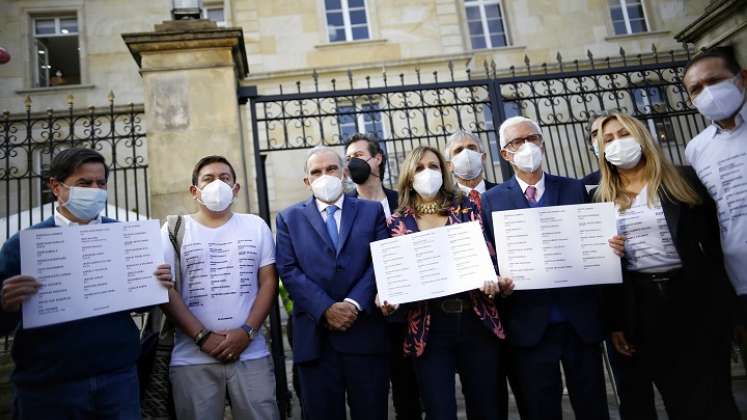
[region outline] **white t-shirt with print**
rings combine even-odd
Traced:
[[[181,247],[181,274],[180,295],[192,313],[208,330],[217,331],[238,328],[245,323],[259,291],[258,275],[259,269],[275,262],[275,248],[272,234],[266,223],[259,216],[235,213],[225,224],[217,228],[206,227],[187,215],[183,219],[184,238]],[[204,353],[194,344],[193,339],[177,330],[175,343],[170,366],[178,366],[217,363],[216,359]],[[266,357],[269,353],[263,334],[258,334],[240,356],[240,360],[250,360]],[[168,228],[165,223],[161,232],[165,263],[173,265],[176,257],[168,235]]]

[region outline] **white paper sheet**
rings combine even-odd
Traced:
[[[621,260],[608,245],[608,239],[617,234],[616,227],[615,209],[612,203],[589,204],[532,208],[492,212],[498,267],[501,275],[512,277],[515,284],[515,290],[552,288],[613,283],[622,283]]]
[[[26,230],[20,233],[21,251],[21,270],[23,274],[34,276],[42,285],[38,292],[22,305],[23,328],[32,328],[168,302],[168,292],[152,274],[163,259],[158,220],[101,224]]]
[[[496,274],[486,245],[481,226],[478,222],[471,222],[451,225],[370,243],[377,286],[380,300],[393,304],[405,303],[440,297],[475,289],[482,287],[485,281],[496,280]]]

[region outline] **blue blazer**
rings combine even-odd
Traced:
[[[505,300],[504,311],[508,338],[513,345],[528,347],[534,346],[539,343],[549,322],[551,305],[555,303],[578,334],[585,342],[600,342],[603,338],[603,328],[599,302],[601,294],[597,286],[549,289],[517,291]],[[491,212],[527,208],[529,205],[516,178],[511,179],[484,193],[482,197],[483,222],[490,239],[494,241],[493,222]],[[582,204],[590,201],[585,186],[581,181],[545,174],[545,191],[542,199],[547,206]]]
[[[322,340],[328,340],[335,350],[342,353],[368,354],[385,353],[389,351],[386,324],[383,317],[374,304],[376,289],[369,243],[388,237],[383,209],[378,202],[359,199],[346,195],[342,207],[339,250],[335,250],[327,233],[325,224],[313,198],[285,209],[276,216],[277,239],[276,262],[280,277],[294,302],[293,318],[294,362],[312,361],[319,357]],[[325,326],[324,313],[329,306],[350,297],[360,304],[362,310],[352,327],[345,332],[329,331]]]

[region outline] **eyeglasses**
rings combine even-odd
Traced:
[[[514,139],[510,141],[506,144],[505,148],[511,151],[515,151],[519,149],[526,141],[539,146],[542,142],[543,139],[541,134],[533,134],[528,136]]]

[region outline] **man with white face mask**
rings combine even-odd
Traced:
[[[345,400],[349,403],[352,420],[378,420],[387,418],[389,340],[385,320],[374,304],[376,290],[369,243],[388,237],[383,210],[379,202],[359,199],[343,194],[342,181],[345,162],[331,147],[319,146],[310,151],[306,161],[304,182],[314,195],[309,199],[285,209],[277,215],[277,260],[279,273],[294,303],[293,320],[294,361],[299,369],[302,404],[305,416],[310,419],[342,420],[346,418]]]
[[[453,174],[459,188],[474,202],[480,206],[480,195],[486,191],[498,185],[484,179],[484,164],[486,156],[482,149],[481,142],[477,136],[467,131],[458,130],[449,137],[446,146],[446,155],[449,170]]]
[[[505,299],[507,335],[510,339],[512,361],[516,367],[520,390],[528,404],[525,420],[562,419],[560,399],[564,390],[559,366],[562,362],[567,387],[576,418],[580,420],[601,420],[609,418],[605,390],[600,344],[604,337],[598,298],[599,290],[595,287],[570,287],[544,290],[518,290]],[[492,212],[534,207],[580,204],[588,202],[589,198],[584,184],[577,180],[559,177],[544,173],[542,167],[544,148],[540,127],[533,120],[523,117],[513,117],[506,120],[499,129],[501,156],[511,164],[516,176],[482,195],[483,221],[489,236],[493,240]],[[622,246],[617,244],[618,252],[622,252]]]
[[[743,323],[747,325],[747,125],[747,108],[745,104],[747,81],[747,70],[743,69],[736,60],[733,49],[729,47],[717,47],[697,55],[687,66],[683,80],[684,85],[693,103],[704,116],[714,122],[686,145],[686,157],[717,204],[724,258],[728,275],[739,297]]]
[[[181,420],[223,420],[227,392],[230,398],[233,417],[239,419],[274,420],[280,418],[275,396],[275,383],[272,362],[261,328],[274,302],[278,283],[272,234],[265,221],[255,215],[232,212],[231,207],[240,189],[233,166],[222,156],[206,156],[195,165],[189,190],[199,207],[196,213],[183,216],[175,229],[182,229],[182,233],[170,231],[167,222],[161,230],[165,261],[173,265],[178,259],[181,275],[177,290],[171,290],[169,303],[161,307],[177,327],[170,365],[170,375],[177,418]]]
[[[24,329],[21,320],[21,304],[43,287],[36,279],[20,274],[20,235],[16,234],[4,244],[0,253],[0,281],[2,285],[0,319],[0,334],[9,334],[15,330],[12,352],[15,368],[11,377],[15,390],[15,416],[20,420],[86,418],[140,420],[140,410],[136,362],[140,348],[138,329],[133,321],[129,311],[125,311],[37,328]],[[92,149],[74,148],[61,151],[55,155],[47,172],[50,190],[56,198],[56,208],[53,215],[29,229],[62,227],[117,222],[100,214],[106,206],[108,169],[103,156]],[[170,269],[162,264],[155,275],[165,287],[172,288]],[[82,279],[60,279],[64,282],[71,280],[82,282]]]

